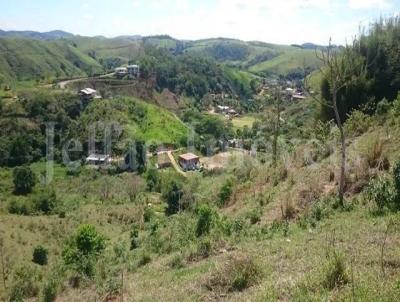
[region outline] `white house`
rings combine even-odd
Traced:
[[[90,165],[101,166],[101,165],[105,165],[111,163],[111,158],[109,155],[95,154],[90,154],[86,159],[86,163]]]
[[[100,98],[102,97],[98,96],[97,91],[94,89],[90,88],[86,88],[79,91],[79,94],[82,99],[87,101],[91,100],[95,98]]]
[[[124,76],[128,74],[128,69],[125,67],[117,67],[119,68],[115,68],[115,75],[120,76]]]

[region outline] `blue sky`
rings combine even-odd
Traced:
[[[108,37],[139,34],[144,35],[167,34],[180,39],[197,39],[213,37],[225,37],[285,44],[311,42],[326,44],[330,36],[337,43],[344,43],[357,33],[360,26],[365,26],[382,16],[398,15],[400,11],[400,0],[213,0],[106,0],[71,0],[67,1],[41,0],[1,0],[0,21],[0,28],[6,30],[31,30],[44,31],[59,29],[82,35],[103,35]]]

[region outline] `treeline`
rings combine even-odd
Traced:
[[[374,113],[379,102],[384,101],[391,102],[395,100],[400,89],[400,17],[392,17],[394,18],[383,19],[371,25],[367,32],[362,32],[359,38],[355,40],[351,46],[346,50],[352,51],[352,55],[348,56],[343,56],[341,64],[342,68],[346,68],[349,76],[348,84],[341,88],[338,93],[338,105],[341,117],[344,120],[351,111],[358,109],[370,114]],[[322,97],[326,100],[331,100],[331,84],[328,79],[323,78],[321,82],[321,87]],[[334,118],[333,110],[329,107],[322,105],[321,116],[324,119],[329,120]],[[356,59],[362,61],[363,70],[360,75],[359,64],[355,64]]]

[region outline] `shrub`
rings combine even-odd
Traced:
[[[163,186],[162,193],[162,195],[168,206],[167,205],[166,211],[165,209],[167,215],[172,215],[177,213],[180,209],[180,199],[182,195],[182,184],[175,179],[171,177],[166,182]]]
[[[202,240],[197,244],[197,249],[196,254],[197,256],[202,258],[206,258],[210,256],[212,252],[212,245],[211,241],[207,238]]]
[[[364,133],[368,130],[372,123],[372,117],[358,110],[354,110],[348,118],[344,126],[346,133],[351,136],[358,136]]]
[[[225,293],[235,291],[242,291],[258,283],[261,277],[261,270],[257,264],[248,256],[239,255],[231,258],[217,269],[210,277],[206,283],[206,287],[210,290],[217,292]]]
[[[210,207],[206,205],[202,205],[198,210],[198,219],[196,229],[196,236],[199,237],[209,233],[213,225],[214,221],[215,213]]]
[[[42,265],[46,265],[48,262],[48,250],[42,246],[38,245],[40,246],[38,246],[34,248],[32,261],[37,264]]]
[[[219,200],[218,201],[219,206],[224,206],[230,198],[232,193],[233,183],[231,179],[228,179],[222,186],[218,195]]]
[[[381,115],[385,114],[386,113],[390,110],[391,105],[387,99],[385,98],[384,98],[377,104],[376,113],[376,114]]]
[[[393,173],[395,185],[395,187],[398,195],[399,193],[400,195],[400,161],[398,161],[393,168]]]
[[[37,196],[33,199],[33,203],[36,210],[45,214],[49,214],[53,212],[56,206],[57,202],[56,194],[55,191],[51,190],[52,191],[46,191],[42,192]]]
[[[171,259],[168,264],[168,266],[174,269],[179,269],[185,267],[185,263],[183,257],[181,253],[176,253]]]
[[[130,250],[133,250],[138,248],[139,246],[139,226],[135,224],[136,225],[133,225],[130,235]]]
[[[348,283],[348,276],[346,270],[346,266],[345,262],[344,257],[341,253],[335,251],[328,257],[328,261],[324,270],[324,275],[322,285],[326,288],[330,290]]]
[[[28,200],[12,200],[8,205],[8,211],[10,214],[23,215],[30,215],[32,212],[32,205],[30,201]]]
[[[13,169],[13,174],[14,192],[17,194],[27,194],[31,192],[36,183],[36,177],[33,171],[28,167],[17,167]]]
[[[50,277],[44,284],[42,291],[42,301],[45,302],[54,302],[56,299],[58,291],[59,285],[59,283],[55,277]]]
[[[93,277],[95,268],[94,267],[97,260],[105,248],[105,237],[104,237],[98,233],[94,226],[90,225],[81,225],[67,243],[62,253],[63,258],[66,265],[78,273],[83,274],[89,277]]]
[[[35,268],[29,265],[30,266],[22,266],[17,268],[14,273],[12,279],[12,285],[9,292],[9,301],[22,301],[26,298],[29,298],[37,296],[39,292],[39,281],[41,277],[38,272]]]
[[[150,263],[151,261],[151,256],[145,251],[143,251],[140,256],[139,260],[138,261],[138,265],[139,267],[144,266]]]
[[[155,215],[155,213],[154,209],[150,206],[145,206],[144,210],[143,217],[144,222],[150,222]]]
[[[389,207],[392,205],[396,195],[394,186],[392,181],[386,177],[381,176],[371,181],[367,188],[366,193],[369,200],[376,204],[379,210],[382,211],[385,207]]]
[[[393,169],[394,184],[395,184],[396,193],[395,200],[394,198],[396,208],[399,209],[400,207],[400,161],[398,161],[395,165]]]
[[[261,211],[259,208],[256,208],[249,212],[247,216],[250,221],[251,224],[255,224],[261,221],[262,212]]]

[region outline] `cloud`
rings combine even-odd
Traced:
[[[369,9],[373,8],[382,9],[387,9],[391,7],[392,5],[389,0],[349,0],[348,2],[348,6],[352,9]]]

